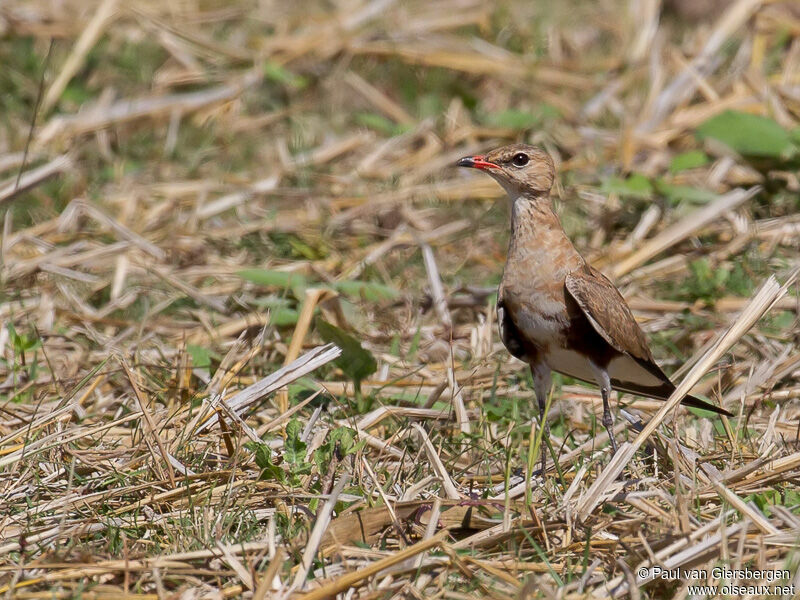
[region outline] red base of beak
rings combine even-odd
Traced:
[[[465,157],[459,160],[456,164],[456,166],[483,169],[487,169],[492,168],[499,169],[500,166],[490,162],[486,161],[482,155],[476,155],[478,156]]]

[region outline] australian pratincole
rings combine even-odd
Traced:
[[[612,389],[666,401],[676,387],[655,362],[644,335],[619,291],[604,275],[589,265],[571,243],[553,209],[550,193],[555,174],[554,164],[547,153],[536,147],[518,144],[499,148],[483,156],[465,157],[458,161],[458,166],[481,169],[494,178],[505,190],[512,201],[511,233],[506,263],[498,294],[497,313],[502,341],[510,353],[530,365],[543,427],[545,403],[551,386],[551,370],[588,382],[596,382],[600,389],[603,403],[602,423],[608,432],[613,452],[617,448],[612,429],[614,420],[609,405],[609,397]],[[729,412],[692,396],[685,396],[682,404],[732,416]],[[546,454],[542,452],[542,474],[546,466]]]

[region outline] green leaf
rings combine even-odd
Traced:
[[[287,326],[296,324],[299,318],[299,312],[293,309],[277,308],[270,311],[270,323],[272,326],[279,327]]]
[[[266,78],[279,83],[284,84],[299,90],[304,88],[308,85],[308,81],[303,77],[295,74],[279,64],[272,62],[265,62],[262,68],[264,74]]]
[[[417,109],[419,116],[423,118],[428,117],[437,117],[443,114],[446,108],[440,95],[436,93],[427,93],[419,94],[419,90],[418,86],[416,90],[417,96]]]
[[[261,269],[244,269],[236,273],[239,277],[246,280],[266,287],[280,287],[285,288],[295,284],[300,281],[305,282],[305,278],[302,274],[290,272]]]
[[[273,463],[271,459],[272,451],[268,445],[249,442],[244,445],[249,449],[254,451],[256,464],[261,470],[259,477],[262,480],[275,480],[281,482],[285,482],[286,478],[285,472],[278,466]]]
[[[556,108],[547,104],[542,104],[530,111],[526,111],[515,109],[510,109],[490,114],[486,117],[485,122],[490,126],[521,130],[528,129],[537,126],[547,119],[557,118],[560,114]]]
[[[237,276],[247,281],[266,287],[276,287],[284,289],[291,288],[293,295],[300,300],[309,284],[305,276],[299,273],[261,269],[245,269],[237,272]]]
[[[789,488],[784,491],[784,499],[782,504],[795,512],[800,508],[800,491],[793,489]]]
[[[13,326],[10,322],[7,327],[9,333],[9,337],[14,347],[15,352],[19,355],[23,354],[27,351],[36,349],[41,345],[38,337],[27,335],[29,334],[18,334]]]
[[[396,334],[392,339],[389,352],[394,356],[400,357],[400,344],[401,340],[399,334]]]
[[[295,438],[299,438],[302,433],[303,427],[299,420],[294,418],[289,421],[286,427],[286,436],[290,439]]]
[[[767,322],[768,327],[773,331],[778,332],[786,331],[795,325],[796,317],[794,311],[773,311],[771,317]]]
[[[307,444],[300,439],[303,427],[301,423],[296,419],[291,419],[286,428],[286,439],[284,443],[284,457],[286,461],[296,467],[301,467],[305,463],[305,459],[307,448]]]
[[[326,443],[316,449],[313,453],[312,458],[317,467],[319,473],[325,473],[328,469],[332,455],[332,451],[330,445]]]
[[[379,114],[362,112],[355,115],[355,121],[359,124],[389,136],[394,136],[402,134],[410,128],[406,125],[398,124]]]
[[[364,379],[377,371],[377,363],[371,353],[362,347],[359,341],[342,330],[318,317],[315,322],[316,328],[323,340],[336,344],[342,351],[341,356],[335,360],[335,364],[357,385]]]
[[[312,464],[304,461],[297,463],[290,463],[291,467],[290,471],[291,475],[292,484],[296,486],[300,484],[300,480],[299,476],[302,475],[308,474],[311,472]]]
[[[359,451],[364,447],[366,440],[356,442],[357,432],[349,427],[339,427],[330,431],[326,437],[325,442],[313,452],[313,458],[320,473],[326,472],[330,466],[330,464],[335,452],[337,451],[340,459]]]
[[[635,173],[624,179],[617,177],[611,177],[604,182],[601,189],[605,194],[615,193],[621,196],[627,196],[648,199],[652,197],[653,193],[653,187],[649,179],[639,173]]]
[[[373,394],[357,394],[355,406],[357,414],[365,414],[373,409],[375,402],[375,398]]]
[[[692,276],[685,281],[686,288],[692,297],[711,301],[720,296],[724,291],[731,274],[730,270],[722,265],[712,266],[711,262],[708,258],[704,257],[693,261],[688,265]]]
[[[21,337],[17,334],[13,323],[9,322],[7,325],[7,329],[9,336],[9,338],[15,351],[17,354],[21,353],[23,344]]]
[[[193,366],[196,367],[206,369],[210,367],[213,354],[209,349],[193,344],[187,344],[187,351],[191,357]]]
[[[78,106],[82,105],[87,102],[92,98],[92,93],[84,86],[78,83],[72,82],[64,90],[60,97],[60,101],[70,104],[74,104]]]
[[[256,464],[261,468],[265,468],[265,466],[271,463],[271,449],[265,444],[261,444],[253,442],[248,442],[244,445],[254,452]]]
[[[719,141],[745,156],[750,156],[787,159],[797,153],[797,147],[792,141],[790,134],[775,121],[767,117],[740,112],[728,110],[708,120],[697,129],[696,134],[699,139],[713,138]]]
[[[671,173],[676,173],[685,170],[701,167],[709,163],[709,157],[701,150],[692,150],[675,156],[670,163],[669,169]]]
[[[654,186],[658,193],[666,197],[675,203],[682,201],[686,201],[700,204],[710,202],[718,197],[714,192],[700,188],[689,186],[677,185],[666,183],[664,180],[660,179],[654,182]]]
[[[356,431],[348,427],[339,427],[330,432],[330,437],[331,441],[334,445],[338,443],[340,452],[343,457],[354,452],[356,445],[355,441],[356,437]]]
[[[314,247],[297,236],[290,236],[287,240],[295,255],[310,260],[319,260],[325,257],[324,251]]]
[[[772,513],[771,507],[780,502],[780,494],[778,490],[773,489],[771,490],[766,490],[760,493],[756,493],[748,495],[743,499],[747,502],[754,502],[762,512],[766,512],[768,515]]]
[[[421,339],[421,322],[417,328],[413,337],[411,341],[407,357],[408,360],[414,360],[418,351]]]
[[[284,297],[273,295],[260,297],[253,302],[260,307],[271,309],[279,309],[288,308],[295,303],[291,300]]]
[[[487,402],[484,407],[484,412],[487,418],[491,422],[496,422],[507,419],[511,414],[513,410],[513,402],[501,401],[496,402]]]
[[[341,281],[334,283],[334,288],[341,293],[352,298],[375,302],[393,299],[398,296],[398,292],[394,289],[388,286],[379,283],[356,280],[350,281]]]
[[[254,301],[255,305],[269,309],[270,325],[278,327],[292,325],[296,324],[299,317],[299,312],[290,306],[295,304],[295,301],[285,297],[269,296],[259,298]]]

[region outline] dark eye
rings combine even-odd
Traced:
[[[523,167],[529,162],[529,158],[526,154],[522,153],[517,153],[519,154],[514,155],[512,159],[512,164],[518,167]]]

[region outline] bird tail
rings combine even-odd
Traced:
[[[652,398],[666,401],[676,388],[672,382],[654,362],[635,359],[639,364],[653,375],[662,380],[662,386],[648,387],[629,382],[625,382],[612,380],[612,387],[631,393],[643,395]],[[709,411],[730,417],[734,416],[731,412],[695,397],[687,394],[681,401],[682,405]]]
[[[681,404],[691,407],[705,410],[730,417],[735,416],[731,412],[712,404],[690,395],[688,395],[682,399]]]
[[[675,390],[675,386],[666,376],[662,374],[664,379],[662,385],[657,387],[642,386],[631,382],[625,382],[616,380],[612,380],[612,388],[624,392],[630,393],[664,401],[666,401]],[[734,416],[731,412],[693,396],[687,395],[681,401],[682,405],[709,411],[730,417]]]

